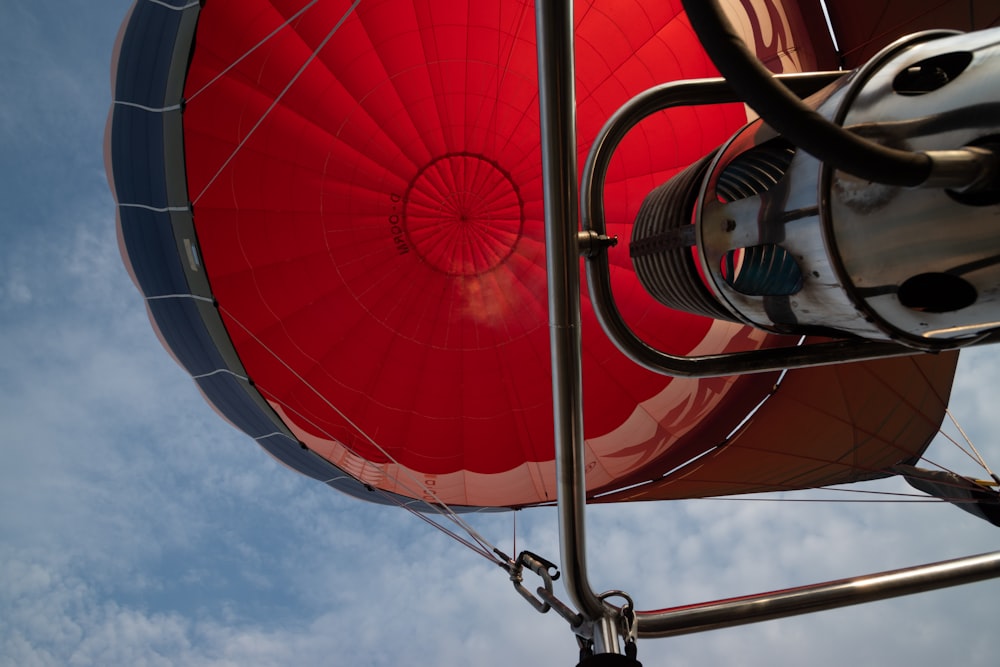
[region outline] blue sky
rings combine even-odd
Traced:
[[[261,667],[275,665],[573,665],[576,646],[565,622],[553,614],[538,615],[513,591],[504,572],[402,511],[356,502],[279,466],[251,441],[220,420],[158,343],[118,255],[112,200],[104,173],[103,134],[109,103],[109,58],[128,0],[7,0],[0,23],[0,298],[0,424],[0,666],[169,665]],[[998,530],[954,508],[938,504],[838,504],[704,501],[595,509],[588,514],[594,587],[625,589],[645,609],[738,595],[997,549]],[[680,638],[640,642],[640,658],[647,667],[716,664],[764,665],[995,664],[995,601],[1000,585],[989,583],[820,614]],[[993,395],[1000,356],[987,348],[963,356],[952,407],[987,456],[997,461],[1000,418]],[[517,544],[558,561],[555,517],[548,509],[518,513]],[[511,514],[473,518],[476,527],[501,548],[513,551]],[[958,460],[943,447],[938,459]]]

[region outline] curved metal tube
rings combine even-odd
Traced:
[[[602,328],[623,353],[636,363],[652,371],[672,376],[701,377],[770,371],[885,357],[913,355],[920,352],[899,345],[862,340],[839,340],[830,342],[736,353],[690,357],[673,355],[654,348],[637,336],[624,320],[614,301],[606,249],[595,250],[591,248],[585,265],[590,297]],[[739,101],[724,79],[703,79],[664,84],[644,91],[620,108],[609,120],[595,139],[584,168],[580,191],[583,234],[606,237],[603,201],[603,191],[607,169],[614,150],[629,131],[650,114],[677,106],[727,103]],[[797,94],[808,95],[843,76],[843,72],[780,75],[782,82]]]
[[[740,92],[740,98],[757,111],[766,122],[795,144],[825,162],[832,162],[841,170],[873,182],[913,187],[924,183],[932,172],[933,162],[927,154],[895,149],[869,140],[828,121],[802,102],[799,97],[777,82],[772,74],[753,54],[733,28],[717,0],[682,0],[682,4],[699,41],[717,68]]]

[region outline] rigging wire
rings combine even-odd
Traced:
[[[810,489],[814,491],[871,496],[883,496],[885,497],[845,498],[824,498],[794,497],[786,495],[768,496],[721,496],[698,498],[692,500],[718,500],[760,502],[823,503],[895,503],[899,504],[914,503],[946,503],[959,504],[976,502],[965,498],[958,498],[930,497],[922,493],[899,491],[884,491],[869,489],[853,489],[825,486]],[[790,489],[789,491],[800,492],[802,489]],[[789,492],[775,492],[780,494],[784,494]]]
[[[189,103],[203,92],[225,76],[259,48],[263,46],[313,6],[317,4],[320,0],[312,0],[296,12],[290,16],[270,33],[264,37],[256,44],[248,49],[238,58],[231,63],[210,80],[204,84],[197,90],[186,97],[185,103]],[[353,7],[348,11],[353,11]]]
[[[412,495],[414,503],[407,503],[394,494],[366,483],[356,475],[346,470],[343,471],[359,482],[367,486],[394,505],[398,506],[490,561],[502,566],[506,563],[494,555],[497,548],[473,528],[431,490],[420,485],[418,480],[387,451],[327,399],[310,383],[302,377],[252,332],[229,312],[220,306],[220,310],[257,342],[265,351],[303,382],[304,386],[343,418],[367,441],[374,446],[390,461],[400,467],[418,485],[416,489],[398,480],[400,487]],[[700,500],[721,500],[753,502],[844,503],[966,503],[971,501],[961,498],[930,498],[923,494],[834,487],[817,487],[818,490],[844,494],[856,494],[870,496],[891,496],[891,498],[869,498],[848,499],[842,498],[750,497],[745,496],[706,498]],[[436,513],[454,522],[472,538],[468,539],[435,521],[412,506],[417,503],[422,503]],[[271,399],[330,439],[336,440],[326,429],[271,394]],[[924,458],[927,463],[946,471],[951,472],[947,467]],[[968,455],[956,441],[939,429],[942,435]],[[516,511],[513,519],[514,533],[514,551],[516,554]],[[337,440],[345,449],[358,456],[347,444]],[[426,492],[435,497],[432,503],[423,496]],[[948,413],[957,428],[962,429],[950,412]],[[266,388],[257,384],[257,388],[263,393],[269,393]],[[980,455],[977,459],[986,467]]]
[[[963,499],[947,500],[943,498],[933,498],[918,494],[901,494],[895,494],[904,497],[913,497],[909,500],[903,500],[899,498],[885,499],[868,498],[848,499],[818,498],[760,497],[724,496],[700,498],[696,500],[711,501],[765,502],[806,503],[842,504],[847,503],[861,504],[874,503],[935,503],[939,504],[973,502]],[[861,493],[875,493],[868,491],[857,491]]]
[[[411,503],[404,502],[394,495],[373,487],[376,492],[419,519],[440,531],[488,560],[502,566],[507,563],[494,555],[497,551],[497,547],[489,548],[480,543],[481,538],[471,541],[433,520],[425,514],[414,509]]]
[[[412,482],[416,484],[416,489],[400,482],[398,476],[395,481],[418,502],[423,503],[435,513],[442,515],[465,531],[482,549],[472,549],[499,564],[503,562],[491,554],[496,547],[477,531],[445,502],[438,495],[433,489],[422,484],[410,469],[403,465],[368,433],[336,406],[311,383],[274,351],[252,331],[219,303],[218,309],[269,355],[289,372],[322,402],[341,417],[362,439],[370,444],[389,461],[397,466],[399,471]],[[272,394],[270,398],[292,412],[318,430],[326,437],[342,446],[351,453],[360,457],[349,445],[335,438],[324,428],[284,403]],[[406,504],[400,502],[385,491],[366,483],[351,472],[344,470],[344,472],[368,487],[375,489],[395,503],[405,507],[430,523],[436,523],[418,513]],[[472,548],[463,538],[453,535],[460,542]],[[263,393],[265,388],[255,382],[256,387]],[[443,532],[452,533],[442,528]]]
[[[339,470],[384,499],[389,503],[401,507],[476,552],[491,560],[500,563],[492,554],[495,547],[465,522],[446,504],[440,501],[432,503],[423,496],[430,490],[422,486],[417,488],[408,485],[397,478],[395,483],[409,495],[410,502],[405,501],[397,494],[389,492],[370,483],[345,468],[338,466]],[[361,458],[349,445],[338,440],[322,426],[292,407],[278,399],[265,388],[255,382],[257,389],[271,396],[271,400],[331,440],[337,442],[348,452]],[[471,540],[464,538],[459,534],[433,520],[424,513],[413,508],[416,503],[426,505],[432,512],[455,522],[470,535]],[[394,458],[390,457],[390,462],[405,470]],[[370,466],[379,467],[379,464],[369,461]],[[330,483],[333,479],[324,481]]]
[[[973,457],[996,482],[1000,485],[1000,479],[989,466],[965,431],[954,416],[951,411],[946,409],[946,413],[963,438],[966,443],[970,448],[974,455]],[[968,454],[965,449],[956,443],[960,450]]]
[[[853,499],[841,498],[812,498],[787,496],[785,492],[776,492],[783,495],[768,497],[729,496],[705,498],[698,500],[717,500],[757,502],[838,503],[927,503],[976,504],[976,500],[963,496],[948,496],[930,497],[925,494],[900,491],[892,491],[836,486],[821,486],[813,490],[847,495],[884,496]],[[957,449],[980,465],[994,479],[994,486],[1000,486],[1000,480],[983,457],[950,409],[946,408],[945,413],[974,454],[967,450],[956,438],[945,431],[944,424],[938,428],[939,435]],[[962,474],[945,465],[922,455],[920,460],[928,465],[961,478],[972,480],[973,478]],[[962,484],[939,481],[940,486],[966,490]],[[789,491],[802,491],[796,488],[789,488]]]
[[[307,69],[310,64],[315,60],[319,53],[359,5],[362,0],[355,0],[311,53],[281,91],[277,94],[263,113],[220,166],[211,178],[207,180],[201,191],[192,199],[192,203],[197,203],[200,199],[225,170],[236,156],[278,105],[291,88]]]

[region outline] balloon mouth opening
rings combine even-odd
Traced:
[[[408,244],[426,265],[432,269],[452,276],[472,276],[484,274],[504,264],[513,254],[523,233],[525,216],[523,199],[511,174],[494,161],[481,154],[461,152],[447,154],[433,159],[421,168],[410,182],[402,199],[402,225]]]

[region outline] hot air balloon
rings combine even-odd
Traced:
[[[572,90],[576,143],[568,150],[574,183],[607,119],[636,96],[661,83],[717,76],[679,3],[577,1],[573,7],[570,79],[539,79],[539,23],[533,3],[388,0],[138,0],[123,24],[116,51],[107,151],[122,253],[161,340],[220,414],[288,467],[366,501],[457,512],[556,503],[560,495],[556,444],[563,429],[553,397],[577,379],[555,372],[559,300],[548,279],[558,268],[547,254],[546,91]],[[590,288],[580,299],[581,494],[597,502],[656,500],[808,488],[885,477],[913,464],[936,433],[948,401],[957,355],[951,351],[746,374],[678,377],[639,365],[602,331]],[[651,346],[685,358],[764,353],[839,334],[834,328],[771,329],[702,297],[659,298],[657,279],[672,285],[676,275],[631,256],[625,240],[643,223],[645,195],[675,177],[695,183],[707,170],[703,160],[748,122],[748,108],[734,100],[649,114],[620,138],[601,175],[603,229],[596,240],[623,323]],[[734,3],[728,16],[765,65],[777,74],[854,67],[896,36],[941,23],[933,12],[915,21],[894,18],[906,3],[830,3],[829,22],[861,27],[842,34],[838,61],[820,3]],[[796,259],[760,242],[714,261],[736,292],[765,289],[735,272],[759,259],[787,267],[767,288],[794,289]],[[547,577],[552,563],[529,556],[515,564]],[[679,227],[693,228],[690,211],[667,201]],[[703,270],[685,278],[702,291],[712,278]],[[635,246],[658,248],[655,229]]]

